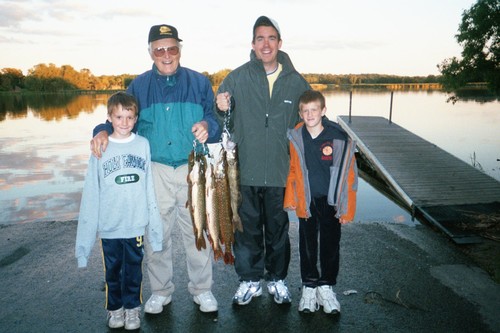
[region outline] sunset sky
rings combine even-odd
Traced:
[[[467,0],[378,0],[341,1],[335,0],[263,0],[241,1],[230,0],[204,1],[187,0],[179,1],[130,0],[110,1],[78,0],[0,0],[0,68],[17,68],[27,75],[27,70],[38,64],[70,65],[78,71],[85,68],[98,75],[139,74],[150,68],[152,62],[147,52],[147,36],[151,25],[166,23],[176,26],[183,41],[181,65],[200,71],[213,73],[223,69],[234,69],[249,59],[253,24],[261,14],[275,18],[281,28],[283,43],[282,50],[289,54],[297,70],[302,73],[360,74],[369,73],[420,76],[440,74],[436,65],[446,58],[460,55],[461,49],[455,38],[463,11],[468,9],[477,1]]]

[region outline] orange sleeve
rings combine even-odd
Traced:
[[[284,210],[290,209],[290,207],[297,207],[297,199],[295,194],[296,180],[296,168],[297,164],[295,161],[299,158],[292,143],[290,143],[290,165],[289,172],[286,185],[284,201]]]
[[[353,155],[350,168],[348,174],[347,184],[348,188],[348,192],[347,203],[348,207],[347,208],[347,212],[343,215],[339,218],[345,222],[352,222],[354,218],[356,207],[356,200],[357,192],[354,188],[356,173],[355,169],[356,165],[356,161]]]

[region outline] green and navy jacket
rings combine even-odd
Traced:
[[[170,76],[160,75],[154,63],[153,68],[138,76],[132,82],[126,91],[137,98],[139,109],[139,117],[135,129],[139,135],[145,137],[149,140],[151,149],[151,160],[160,163],[174,167],[178,167],[187,163],[189,153],[193,148],[194,136],[191,131],[192,126],[197,122],[204,120],[208,123],[208,129],[209,137],[207,142],[219,142],[221,129],[213,111],[214,94],[209,80],[202,74],[190,69],[179,66],[175,74]],[[110,134],[112,130],[111,124],[107,123],[94,128],[94,135],[105,128]]]

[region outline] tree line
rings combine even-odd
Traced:
[[[39,64],[28,70],[28,75],[24,76],[21,70],[13,68],[4,68],[0,70],[0,91],[20,91],[43,92],[52,92],[86,90],[104,91],[105,90],[119,90],[126,89],[135,76],[128,74],[95,76],[89,69],[75,70],[71,65],[64,65],[60,67],[53,64]],[[402,76],[379,74],[347,74],[343,75],[329,74],[319,74],[309,73],[303,75],[310,84],[342,86],[350,85],[369,84],[384,84],[437,83],[440,81],[440,77],[435,75],[421,76]],[[231,70],[225,69],[214,73],[202,72],[210,81],[213,87],[217,87],[223,80]]]
[[[81,90],[93,90],[97,91],[108,90],[120,90],[127,86],[130,81],[136,76],[127,74],[117,75],[109,75],[95,76],[89,69],[75,70],[71,65],[64,65],[60,67],[53,64],[42,64],[35,65],[35,66],[28,70],[28,74],[24,76],[21,70],[14,68],[4,68],[0,70],[0,91],[21,91],[44,92],[72,91]]]

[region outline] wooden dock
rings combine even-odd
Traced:
[[[414,215],[421,214],[459,244],[480,242],[477,232],[480,227],[485,228],[484,222],[499,223],[500,211],[500,182],[431,143],[382,117],[353,116],[350,123],[348,116],[339,116],[337,119],[339,123],[357,143],[359,152],[372,166],[377,174]]]

